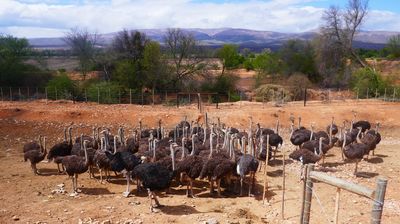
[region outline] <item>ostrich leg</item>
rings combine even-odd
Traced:
[[[354,170],[354,175],[358,174],[357,173],[358,164],[359,160],[356,160],[355,171]]]
[[[100,177],[100,183],[103,184],[103,178],[102,173],[102,169],[99,169]]]
[[[31,167],[34,173],[34,175],[39,175],[38,170],[37,172],[36,164],[31,164]]]
[[[255,174],[256,173],[252,172],[250,174],[251,181],[251,185],[249,182],[249,189],[248,196],[251,197],[254,195],[251,193],[253,188],[254,188],[255,182]]]
[[[126,197],[128,197],[130,193],[130,175],[131,175],[129,171],[126,172],[127,187],[125,192],[123,192],[123,196]]]
[[[78,174],[75,174],[75,188],[77,193],[81,193],[81,191],[78,187]]]
[[[243,181],[244,177],[241,177],[240,180],[240,196],[242,196],[243,186]]]
[[[221,179],[217,179],[216,181],[217,183],[218,197],[221,197],[221,190],[220,185]]]
[[[192,198],[196,198],[196,197],[193,192],[193,179],[191,178],[189,178],[190,190],[191,196]]]

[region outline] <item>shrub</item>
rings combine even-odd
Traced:
[[[279,101],[283,99],[285,101],[290,101],[292,98],[292,93],[287,89],[282,86],[278,85],[267,84],[263,85],[262,85],[256,89],[255,90],[255,100],[259,102],[266,101]]]
[[[107,104],[118,103],[120,94],[122,95],[126,92],[125,91],[122,87],[117,84],[111,82],[103,81],[101,82],[93,83],[88,87],[87,92],[87,96],[89,101],[104,103]]]
[[[387,88],[390,86],[388,81],[382,78],[382,76],[378,73],[369,68],[362,68],[364,69],[360,69],[353,73],[352,77],[352,81],[351,83],[354,91],[358,91],[359,97],[366,97],[367,95],[367,88],[368,90],[368,95],[372,97],[375,97],[377,93],[379,95],[378,96],[384,93],[385,88]]]
[[[293,100],[299,100],[303,99],[304,95],[304,89],[312,87],[312,83],[311,82],[306,75],[305,75],[301,73],[295,73],[289,77],[287,81],[287,85],[290,86],[291,91],[293,98]]]
[[[48,82],[47,86],[47,90],[48,98],[53,100],[58,99],[65,99],[72,100],[77,94],[77,89],[75,83],[65,74],[60,74],[62,75],[56,76]]]

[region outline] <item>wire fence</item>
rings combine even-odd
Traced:
[[[147,91],[139,92],[132,89],[114,88],[92,88],[84,89],[77,93],[65,89],[32,87],[0,87],[0,97],[1,101],[22,101],[45,100],[69,100],[81,102],[93,102],[101,104],[130,104],[147,105],[160,104],[170,106],[177,106],[198,103],[215,104],[217,108],[220,103],[243,101],[268,103],[273,102],[282,104],[294,101],[304,101],[304,105],[308,101],[314,100],[329,103],[333,101],[338,101],[368,99],[374,99],[389,102],[400,102],[400,88],[376,89],[357,89],[353,91],[349,90],[331,89],[304,89],[301,94],[291,95],[275,91],[271,91],[255,96],[243,91],[221,93],[203,92],[180,92],[176,90],[159,90],[155,92]]]

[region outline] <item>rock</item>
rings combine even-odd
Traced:
[[[101,224],[111,224],[111,221],[109,220],[104,220],[106,221],[102,221]]]
[[[15,215],[11,218],[15,221],[16,221],[20,220],[18,216]]]
[[[211,218],[203,222],[203,224],[219,224],[218,220],[215,218]]]
[[[141,224],[144,222],[140,219],[135,219],[137,220],[133,221],[133,224]]]

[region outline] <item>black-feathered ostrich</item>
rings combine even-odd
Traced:
[[[72,145],[72,127],[69,127],[68,130],[69,135],[69,139],[67,142],[67,134],[66,136],[67,129],[64,128],[64,141],[56,144],[52,147],[50,149],[48,153],[47,158],[49,162],[54,159],[54,161],[57,165],[58,172],[60,173],[64,172],[60,170],[60,165],[62,161],[62,157],[68,156],[71,155]]]
[[[116,152],[112,153],[108,151],[104,152],[110,161],[110,165],[112,170],[116,172],[120,172],[122,171],[125,173],[127,182],[127,187],[125,192],[123,192],[123,196],[128,197],[130,193],[130,181],[131,173],[135,167],[141,163],[141,160],[132,153],[133,152],[128,151]],[[116,150],[116,146],[117,136],[114,136],[114,147]]]
[[[289,158],[296,160],[301,162],[302,166],[301,165],[300,177],[303,178],[303,169],[304,165],[309,164],[314,164],[318,162],[322,157],[323,153],[322,148],[322,142],[323,138],[320,138],[319,141],[319,147],[318,149],[319,153],[317,153],[317,148],[314,149],[314,152],[311,152],[310,150],[303,148],[298,149],[289,154]]]
[[[242,196],[243,188],[243,182],[246,175],[249,175],[249,179],[252,181],[248,183],[249,189],[248,195],[250,198],[251,194],[252,187],[254,187],[255,181],[255,174],[258,168],[259,164],[258,160],[251,155],[247,154],[240,156],[238,163],[237,164],[236,171],[237,173],[240,177],[240,196]]]
[[[345,137],[343,143],[342,147],[342,151],[346,158],[350,160],[355,161],[356,165],[355,163],[354,175],[358,174],[357,173],[358,164],[363,158],[365,153],[368,152],[369,152],[368,147],[368,146],[362,143],[354,143],[347,145],[346,144],[346,139]],[[346,130],[345,133],[343,134],[346,134]],[[360,130],[361,132],[361,127]]]
[[[87,151],[87,145],[89,141],[85,140],[83,143],[84,153],[85,151],[85,157],[74,155],[65,156],[62,160],[62,164],[65,168],[66,172],[72,179],[72,183],[73,193],[70,194],[70,196],[76,196],[78,193],[78,182],[77,184],[78,175],[84,173],[88,170],[89,163]]]
[[[95,154],[93,159],[95,164],[99,170],[100,174],[100,183],[103,183],[103,177],[102,172],[104,169],[106,177],[106,181],[110,180],[109,179],[109,171],[111,167],[110,166],[110,162],[109,158],[105,155],[106,148],[105,145],[104,147],[105,139],[103,136],[100,141],[100,149],[96,150]]]
[[[40,144],[39,150],[30,150],[24,153],[24,159],[25,163],[28,159],[30,161],[32,170],[35,175],[40,175],[40,174],[37,169],[36,164],[44,160],[45,157],[47,153],[46,146],[46,137],[43,137],[43,147],[41,142],[40,138],[39,140]],[[43,148],[43,151],[42,149]]]
[[[32,141],[25,144],[24,143],[23,149],[23,153],[26,153],[27,151],[34,150],[38,150],[38,151],[42,150],[41,141],[42,136],[40,135],[39,134],[38,140]]]
[[[379,132],[380,123],[377,123],[376,126],[375,130],[372,129],[367,131],[364,137],[364,138],[368,136],[372,137],[370,138],[373,139],[374,139],[375,145],[378,145],[380,143],[381,139],[381,134]],[[376,147],[372,148],[374,149],[370,149],[372,150],[372,155],[376,155],[375,154],[374,152]]]

